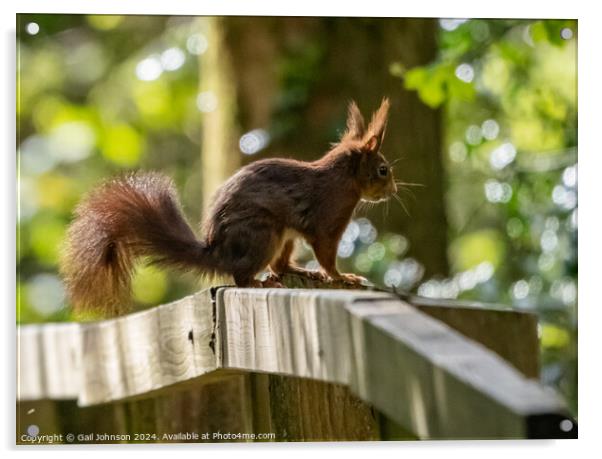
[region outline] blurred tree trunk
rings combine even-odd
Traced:
[[[236,88],[237,80],[228,49],[224,43],[224,19],[217,17],[199,18],[199,24],[205,34],[208,44],[207,51],[199,57],[199,99],[197,103],[202,113],[201,169],[202,185],[203,209],[207,208],[214,192],[240,165],[240,156],[236,147],[236,140],[239,132],[236,120],[237,111]]]
[[[287,156],[310,160],[318,158],[340,134],[344,127],[347,102],[354,98],[367,119],[385,95],[391,99],[392,106],[389,123],[382,152],[391,160],[402,157],[395,174],[401,180],[423,184],[422,188],[412,188],[413,198],[401,193],[411,217],[393,201],[386,217],[382,208],[375,208],[369,216],[377,227],[405,235],[410,243],[409,254],[425,266],[427,276],[447,274],[447,226],[443,197],[444,175],[441,154],[442,125],[440,111],[430,109],[419,101],[415,93],[404,90],[402,81],[390,73],[390,64],[400,61],[405,68],[428,64],[436,55],[436,20],[427,19],[299,18],[245,18],[229,17],[221,20],[223,40],[215,62],[220,63],[222,58],[230,60],[236,97],[237,121],[242,133],[259,127],[268,130],[273,138],[270,146],[259,154],[243,158],[243,163],[271,156]],[[213,136],[218,132],[227,135],[230,131],[223,128],[204,132]],[[211,181],[218,179],[214,169],[207,169]]]

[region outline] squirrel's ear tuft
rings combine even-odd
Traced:
[[[380,142],[376,136],[371,136],[365,143],[363,148],[369,152],[374,153],[378,152],[378,151],[380,147]]]
[[[386,128],[390,104],[388,98],[384,97],[378,110],[373,115],[370,123],[364,135],[365,143],[365,148],[372,152],[378,151],[382,143]]]
[[[364,135],[365,131],[365,123],[362,115],[355,101],[351,101],[348,108],[347,128],[340,141],[349,140],[357,140],[361,139]]]

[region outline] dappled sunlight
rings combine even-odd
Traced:
[[[431,26],[433,48],[428,61],[413,61],[393,47],[385,63],[373,47],[375,31],[383,28],[394,43],[410,46],[395,33],[414,22],[398,23],[394,19],[334,20],[328,25],[321,18],[261,18],[257,24],[237,18],[94,15],[25,15],[18,24],[18,146],[19,193],[18,214],[19,319],[22,323],[70,319],[58,270],[61,244],[77,203],[88,190],[108,177],[138,169],[160,170],[173,178],[181,195],[185,215],[198,222],[213,190],[241,165],[273,156],[313,161],[345,132],[345,107],[349,98],[356,98],[362,111],[386,94],[392,101],[392,118],[382,150],[398,183],[397,194],[384,204],[360,203],[337,246],[339,270],[364,276],[377,285],[427,297],[492,302],[536,313],[540,320],[543,378],[575,399],[578,197],[577,134],[577,22],[573,20],[495,20],[444,18],[420,23]],[[153,268],[142,268],[134,281],[134,297],[140,307],[178,299],[201,286],[195,276],[179,276]],[[300,241],[294,251],[299,265],[312,270],[320,269],[309,244]],[[414,387],[417,419],[426,416],[419,387]],[[344,64],[357,60],[357,72],[347,73]],[[342,48],[351,55],[338,61]]]

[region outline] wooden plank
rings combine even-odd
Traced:
[[[79,395],[79,403],[83,406],[129,398],[150,392],[203,375],[216,369],[216,357],[211,345],[214,333],[213,304],[209,290],[205,290],[179,301],[115,319],[82,325],[81,332],[83,358],[83,375],[82,388]]]
[[[221,442],[246,441],[253,433],[251,407],[252,401],[249,397],[249,375],[238,373],[225,374],[217,381],[189,386],[186,390],[161,394],[153,399],[156,406],[157,420],[156,431],[160,434],[162,442]],[[241,438],[231,438],[231,434],[241,434]],[[193,435],[182,437],[181,433],[189,433]]]
[[[82,385],[78,401],[83,406],[99,403],[106,401],[121,399],[129,395],[123,368],[121,351],[124,349],[121,345],[117,319],[113,320],[81,325],[82,358]],[[133,353],[138,349],[131,349]]]
[[[217,295],[218,338],[222,351],[219,364],[224,368],[230,368],[277,373],[322,380],[335,383],[348,384],[352,369],[349,320],[343,306],[357,299],[391,299],[390,295],[376,292],[333,290],[309,290],[259,289],[251,290],[231,288],[220,290]]]
[[[445,323],[467,337],[484,345],[498,354],[530,378],[538,378],[540,371],[540,355],[537,325],[537,316],[530,312],[513,310],[501,305],[489,303],[485,304],[472,301],[461,301],[441,299],[434,299],[410,295],[399,295],[399,298],[416,307],[423,312]],[[313,280],[294,274],[288,274],[282,277],[284,285],[294,288],[331,289],[349,289],[349,285],[342,282],[325,282],[317,280]],[[372,286],[367,290],[384,291]]]
[[[253,378],[263,378],[267,384],[262,387],[263,391],[254,392],[253,397],[266,396],[267,407],[262,416],[268,416],[268,422],[264,419],[258,426],[260,432],[274,432],[275,441],[372,441],[381,439],[379,425],[374,409],[351,392],[347,386],[309,379],[276,375],[265,375],[253,374]]]
[[[56,400],[77,398],[81,384],[79,332],[80,323],[62,323],[60,324],[30,325],[18,327],[17,334],[17,394],[18,400],[38,400],[47,398]]]
[[[364,292],[358,297],[352,292],[295,290],[292,295],[283,290],[258,290],[226,289],[217,296],[220,343],[225,352],[221,363],[223,367],[292,375],[335,382],[337,375],[367,402],[371,403],[401,425],[423,438],[526,438],[532,429],[528,425],[530,419],[548,413],[566,416],[564,405],[553,392],[526,378],[497,355],[483,346],[468,339],[444,324],[389,296]],[[339,316],[334,330],[339,339],[336,343],[317,332],[325,311],[317,312],[318,298],[326,302],[334,317]],[[329,352],[341,353],[331,357],[328,372],[321,370]],[[258,352],[275,354],[264,362],[257,356]],[[344,370],[340,367],[342,361],[350,367]]]
[[[530,380],[499,356],[503,355],[526,375],[533,376],[532,350],[521,356],[515,344],[488,342],[497,353],[386,293],[366,291],[222,288],[213,293],[208,290],[176,302],[115,319],[93,323],[22,327],[19,333],[19,397],[23,400],[41,398],[77,398],[80,407],[122,401],[126,420],[129,414],[148,420],[146,413],[157,412],[157,399],[215,383],[214,399],[221,399],[219,386],[229,374],[238,379],[236,405],[223,404],[226,411],[237,409],[246,429],[258,424],[274,427],[276,411],[301,410],[312,401],[351,400],[342,395],[345,391],[358,395],[366,406],[374,406],[402,428],[422,438],[521,438],[537,435],[561,435],[558,424],[566,417],[565,407],[553,392]],[[533,333],[531,318],[517,327],[501,332],[496,328],[513,324],[514,316],[470,310],[437,310],[430,306],[430,313],[486,343],[487,328],[501,341],[521,339],[521,332]],[[268,391],[254,406],[249,400],[251,391],[258,393],[260,386],[291,393],[277,402]],[[323,432],[346,432],[342,427],[316,420],[315,439]],[[258,385],[240,371],[274,375]],[[307,378],[343,388],[343,392],[306,382]],[[315,395],[304,401],[293,397],[301,390]],[[310,433],[312,426],[299,427],[299,434]],[[301,383],[278,377],[306,378]],[[471,318],[463,324],[461,314]],[[154,397],[154,404],[141,401]],[[356,407],[360,419],[363,408]]]
[[[390,417],[422,438],[526,438],[529,433],[527,422],[530,417],[546,413],[565,413],[565,407],[555,393],[526,378],[495,354],[484,347],[467,339],[447,326],[400,302],[357,302],[347,307],[353,318],[355,360],[361,363],[353,389],[365,400],[369,400]]]
[[[482,344],[499,355],[529,378],[538,378],[540,374],[540,353],[537,326],[537,316],[532,313],[501,308],[489,305],[485,307],[481,305],[468,305],[438,300],[420,299],[411,304],[424,313],[444,323],[468,338],[478,342]]]
[[[43,358],[41,344],[41,326],[35,325],[17,326],[17,400],[24,401],[43,399],[46,393],[44,376],[43,371]]]

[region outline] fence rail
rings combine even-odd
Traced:
[[[335,290],[219,288],[200,292],[182,300],[118,318],[97,322],[21,326],[18,331],[18,401],[25,407],[41,400],[77,400],[77,406],[70,413],[90,407],[123,407],[128,403],[143,404],[155,400],[150,417],[162,415],[157,400],[170,405],[170,416],[193,418],[179,421],[192,429],[200,416],[210,416],[220,429],[218,417],[238,416],[239,427],[257,433],[260,429],[275,431],[276,440],[290,439],[307,440],[390,438],[389,430],[403,431],[405,436],[423,439],[466,438],[552,438],[575,437],[577,428],[556,392],[538,383],[538,348],[535,316],[519,312],[423,301],[411,306],[390,294],[366,291]],[[236,405],[229,401],[192,415],[180,405],[164,402],[171,397],[196,397],[204,391],[214,400],[237,397]],[[139,413],[129,412],[130,431]],[[18,429],[32,420],[23,414]]]

